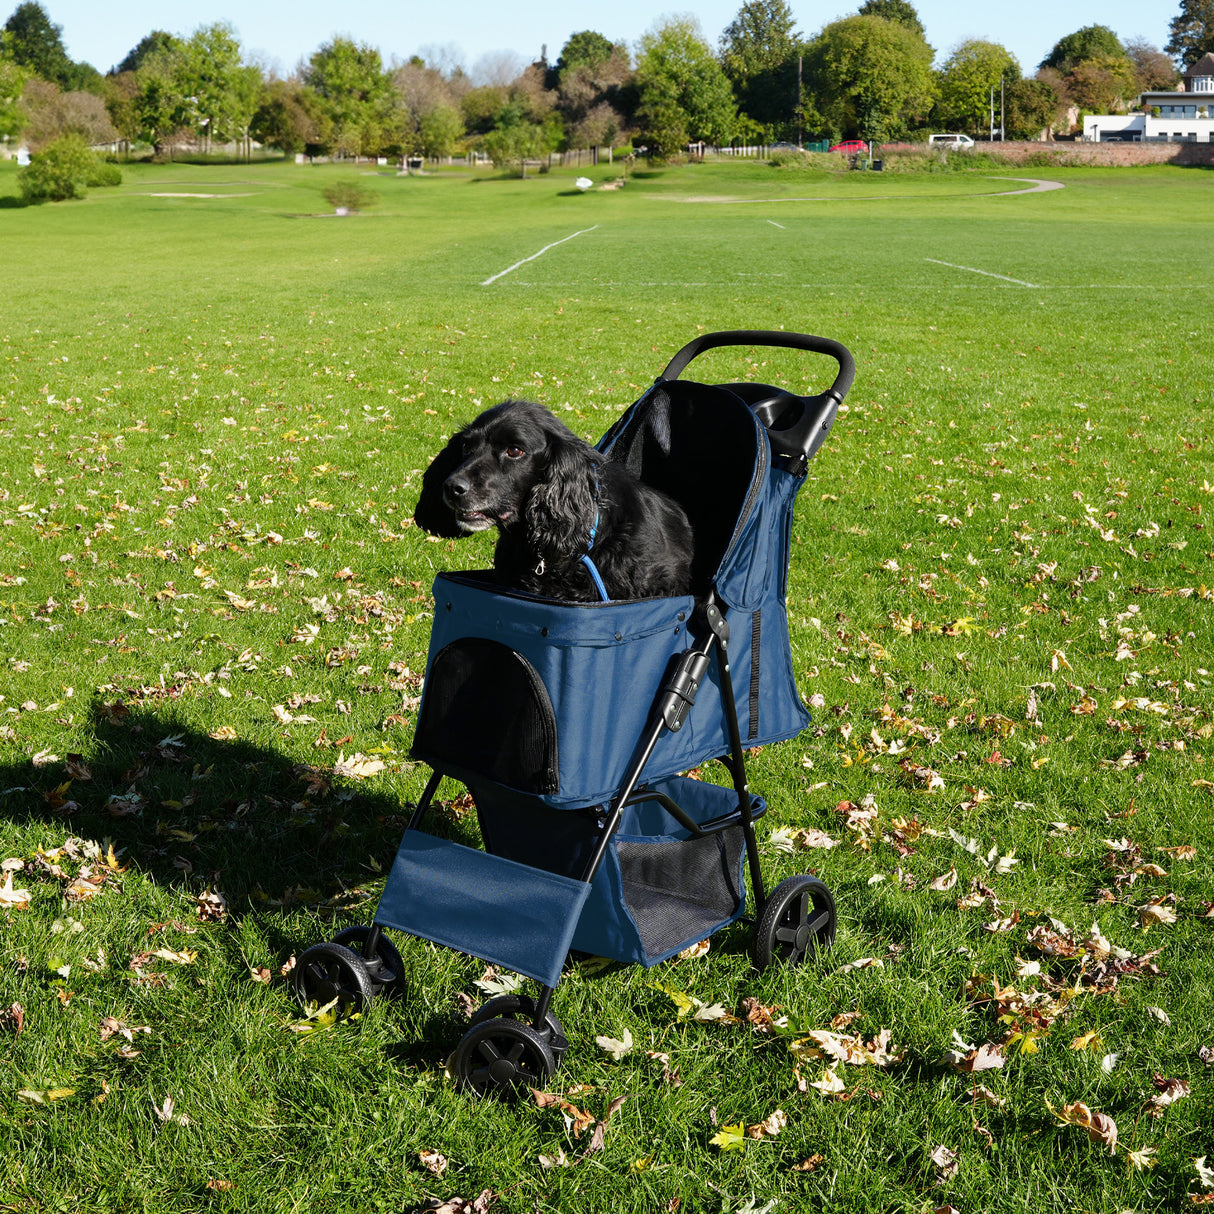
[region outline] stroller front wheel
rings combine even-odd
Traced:
[[[366,948],[372,929],[364,924],[344,928],[333,937],[333,943],[346,947],[357,953],[363,962],[371,981],[374,994],[385,993],[392,997],[404,994],[404,962],[399,952],[382,930],[378,935],[374,957],[369,958],[366,954]]]
[[[291,977],[293,991],[300,1005],[306,1009],[311,1005],[322,1007],[335,1002],[340,1011],[359,1010],[369,1005],[374,995],[374,986],[363,959],[355,952],[344,945],[326,941],[310,947],[298,958]]]
[[[472,1026],[499,1018],[523,1021],[536,1028],[543,1037],[553,1058],[555,1068],[559,1068],[563,1058],[569,1047],[569,1043],[560,1020],[549,1010],[546,1014],[542,1028],[535,1025],[536,1001],[529,996],[509,993],[491,999],[475,1012],[471,1018]]]
[[[458,1084],[479,1097],[496,1095],[509,1096],[519,1095],[525,1087],[541,1087],[556,1069],[555,1059],[541,1033],[521,1020],[499,1018],[475,1024],[460,1041],[451,1057],[450,1068]]]
[[[767,899],[754,933],[753,948],[755,966],[762,971],[775,962],[791,965],[798,965],[821,949],[830,947],[834,940],[836,928],[836,911],[833,897],[822,880],[807,874],[799,874],[780,883]]]

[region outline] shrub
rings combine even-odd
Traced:
[[[357,211],[374,204],[378,199],[377,193],[363,183],[353,179],[341,179],[325,187],[322,192],[325,199],[338,212]]]
[[[122,175],[119,165],[94,157],[95,164],[86,183],[89,188],[114,187],[121,185],[122,181]]]
[[[34,155],[29,164],[19,171],[18,180],[20,191],[27,202],[36,203],[82,198],[86,196],[87,186],[99,163],[80,135],[72,134],[56,139],[41,152]]]

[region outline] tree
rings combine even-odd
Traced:
[[[61,26],[53,24],[42,5],[31,0],[27,0],[15,9],[5,24],[4,29],[10,36],[8,54],[17,65],[28,69],[36,75],[64,87],[71,87],[73,64],[63,44]]]
[[[921,38],[926,39],[926,31],[913,5],[907,0],[865,0],[857,12],[862,16],[875,16],[902,25],[911,30]]]
[[[265,146],[275,148],[289,155],[305,152],[314,134],[314,124],[306,104],[303,86],[296,80],[279,80],[268,81],[260,96],[258,105],[250,121],[249,134]]]
[[[1039,66],[1054,68],[1066,72],[1075,64],[1083,61],[1125,56],[1125,50],[1117,36],[1108,26],[1092,25],[1083,28],[1060,39]]]
[[[154,30],[143,38],[124,58],[114,71],[113,75],[137,71],[149,57],[157,53],[179,51],[183,45],[182,40],[169,32]]]
[[[393,71],[392,84],[397,96],[406,131],[405,151],[426,156],[449,156],[465,130],[459,107],[459,92],[440,71],[415,58]]]
[[[482,146],[495,164],[504,167],[516,167],[520,175],[525,178],[527,160],[536,158],[546,150],[545,131],[543,125],[529,118],[523,105],[516,102],[507,105],[496,115],[493,129],[483,137]]]
[[[1140,36],[1126,42],[1125,49],[1134,71],[1135,88],[1138,93],[1149,90],[1173,90],[1177,82],[1177,73],[1174,65],[1165,53]]]
[[[797,90],[797,59],[800,52],[800,37],[794,27],[794,19],[786,0],[746,0],[734,20],[723,32],[720,43],[720,56],[723,69],[733,88],[742,112],[757,124],[769,141],[785,136],[795,127],[800,100]]]
[[[30,76],[29,71],[16,63],[7,53],[10,37],[7,32],[0,32],[0,141],[16,137],[24,128],[26,117],[22,102],[23,91]]]
[[[939,73],[938,82],[939,95],[933,115],[938,115],[941,126],[974,134],[989,128],[991,90],[1002,95],[1006,105],[1006,87],[1020,78],[1020,68],[1015,58],[1001,45],[983,40],[968,40],[955,48]]]
[[[319,100],[319,108],[331,128],[330,147],[346,155],[378,155],[394,135],[390,125],[393,106],[393,98],[389,80],[383,69],[379,51],[365,44],[357,44],[346,38],[335,38],[312,55],[302,76]]]
[[[1163,50],[1185,67],[1191,67],[1208,52],[1214,51],[1214,0],[1181,0],[1179,13],[1169,23],[1170,39]]]
[[[181,85],[183,70],[181,62],[183,52],[181,48],[160,47],[143,58],[138,71],[134,73],[136,88],[133,104],[135,120],[133,124],[139,137],[151,144],[155,155],[159,157],[186,131],[192,125],[194,114]]]
[[[836,136],[882,140],[894,138],[926,117],[935,95],[931,67],[933,52],[921,36],[907,27],[875,16],[853,16],[827,25],[807,49],[805,60],[812,106],[807,116],[818,119],[824,132]]]
[[[565,45],[554,69],[556,85],[556,107],[564,123],[566,146],[577,148],[612,146],[627,130],[629,105],[625,94],[632,76],[629,53],[625,44],[612,44],[603,36],[592,31],[584,31],[573,36]]]
[[[88,146],[112,142],[119,138],[104,101],[95,94],[79,90],[64,92],[54,83],[35,77],[26,86],[23,103],[27,116],[26,134],[32,149],[39,150],[67,135],[78,135]]]
[[[637,118],[641,137],[656,155],[669,156],[683,149],[691,138],[716,144],[729,143],[737,122],[736,107],[728,79],[712,51],[701,35],[699,23],[693,16],[667,18],[640,39],[636,76],[639,99]]]
[[[1125,99],[1133,94],[1135,87],[1133,67],[1124,55],[1119,57],[1109,56],[1081,61],[1073,65],[1066,78],[1069,97],[1081,110],[1096,113],[1107,113],[1123,106]]]
[[[586,30],[573,34],[567,41],[560,54],[554,68],[558,84],[562,76],[569,72],[581,67],[596,68],[616,55],[619,48],[603,35],[595,31]]]
[[[198,126],[207,143],[225,143],[245,138],[257,105],[261,82],[259,70],[242,64],[241,47],[234,28],[228,23],[221,22],[201,27],[183,44],[175,61],[178,69],[178,84],[183,95],[191,99]]]
[[[1004,113],[1005,133],[1010,139],[1033,139],[1054,127],[1058,121],[1060,105],[1060,97],[1056,88],[1045,80],[1021,78],[1012,82],[1006,92]]]

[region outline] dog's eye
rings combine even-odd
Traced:
[[[505,449],[505,455],[511,459],[518,459],[526,455],[526,450],[517,444],[510,444]]]

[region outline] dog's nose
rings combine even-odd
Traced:
[[[469,491],[470,487],[469,481],[458,473],[448,478],[444,484],[444,494],[449,504],[455,504]]]

